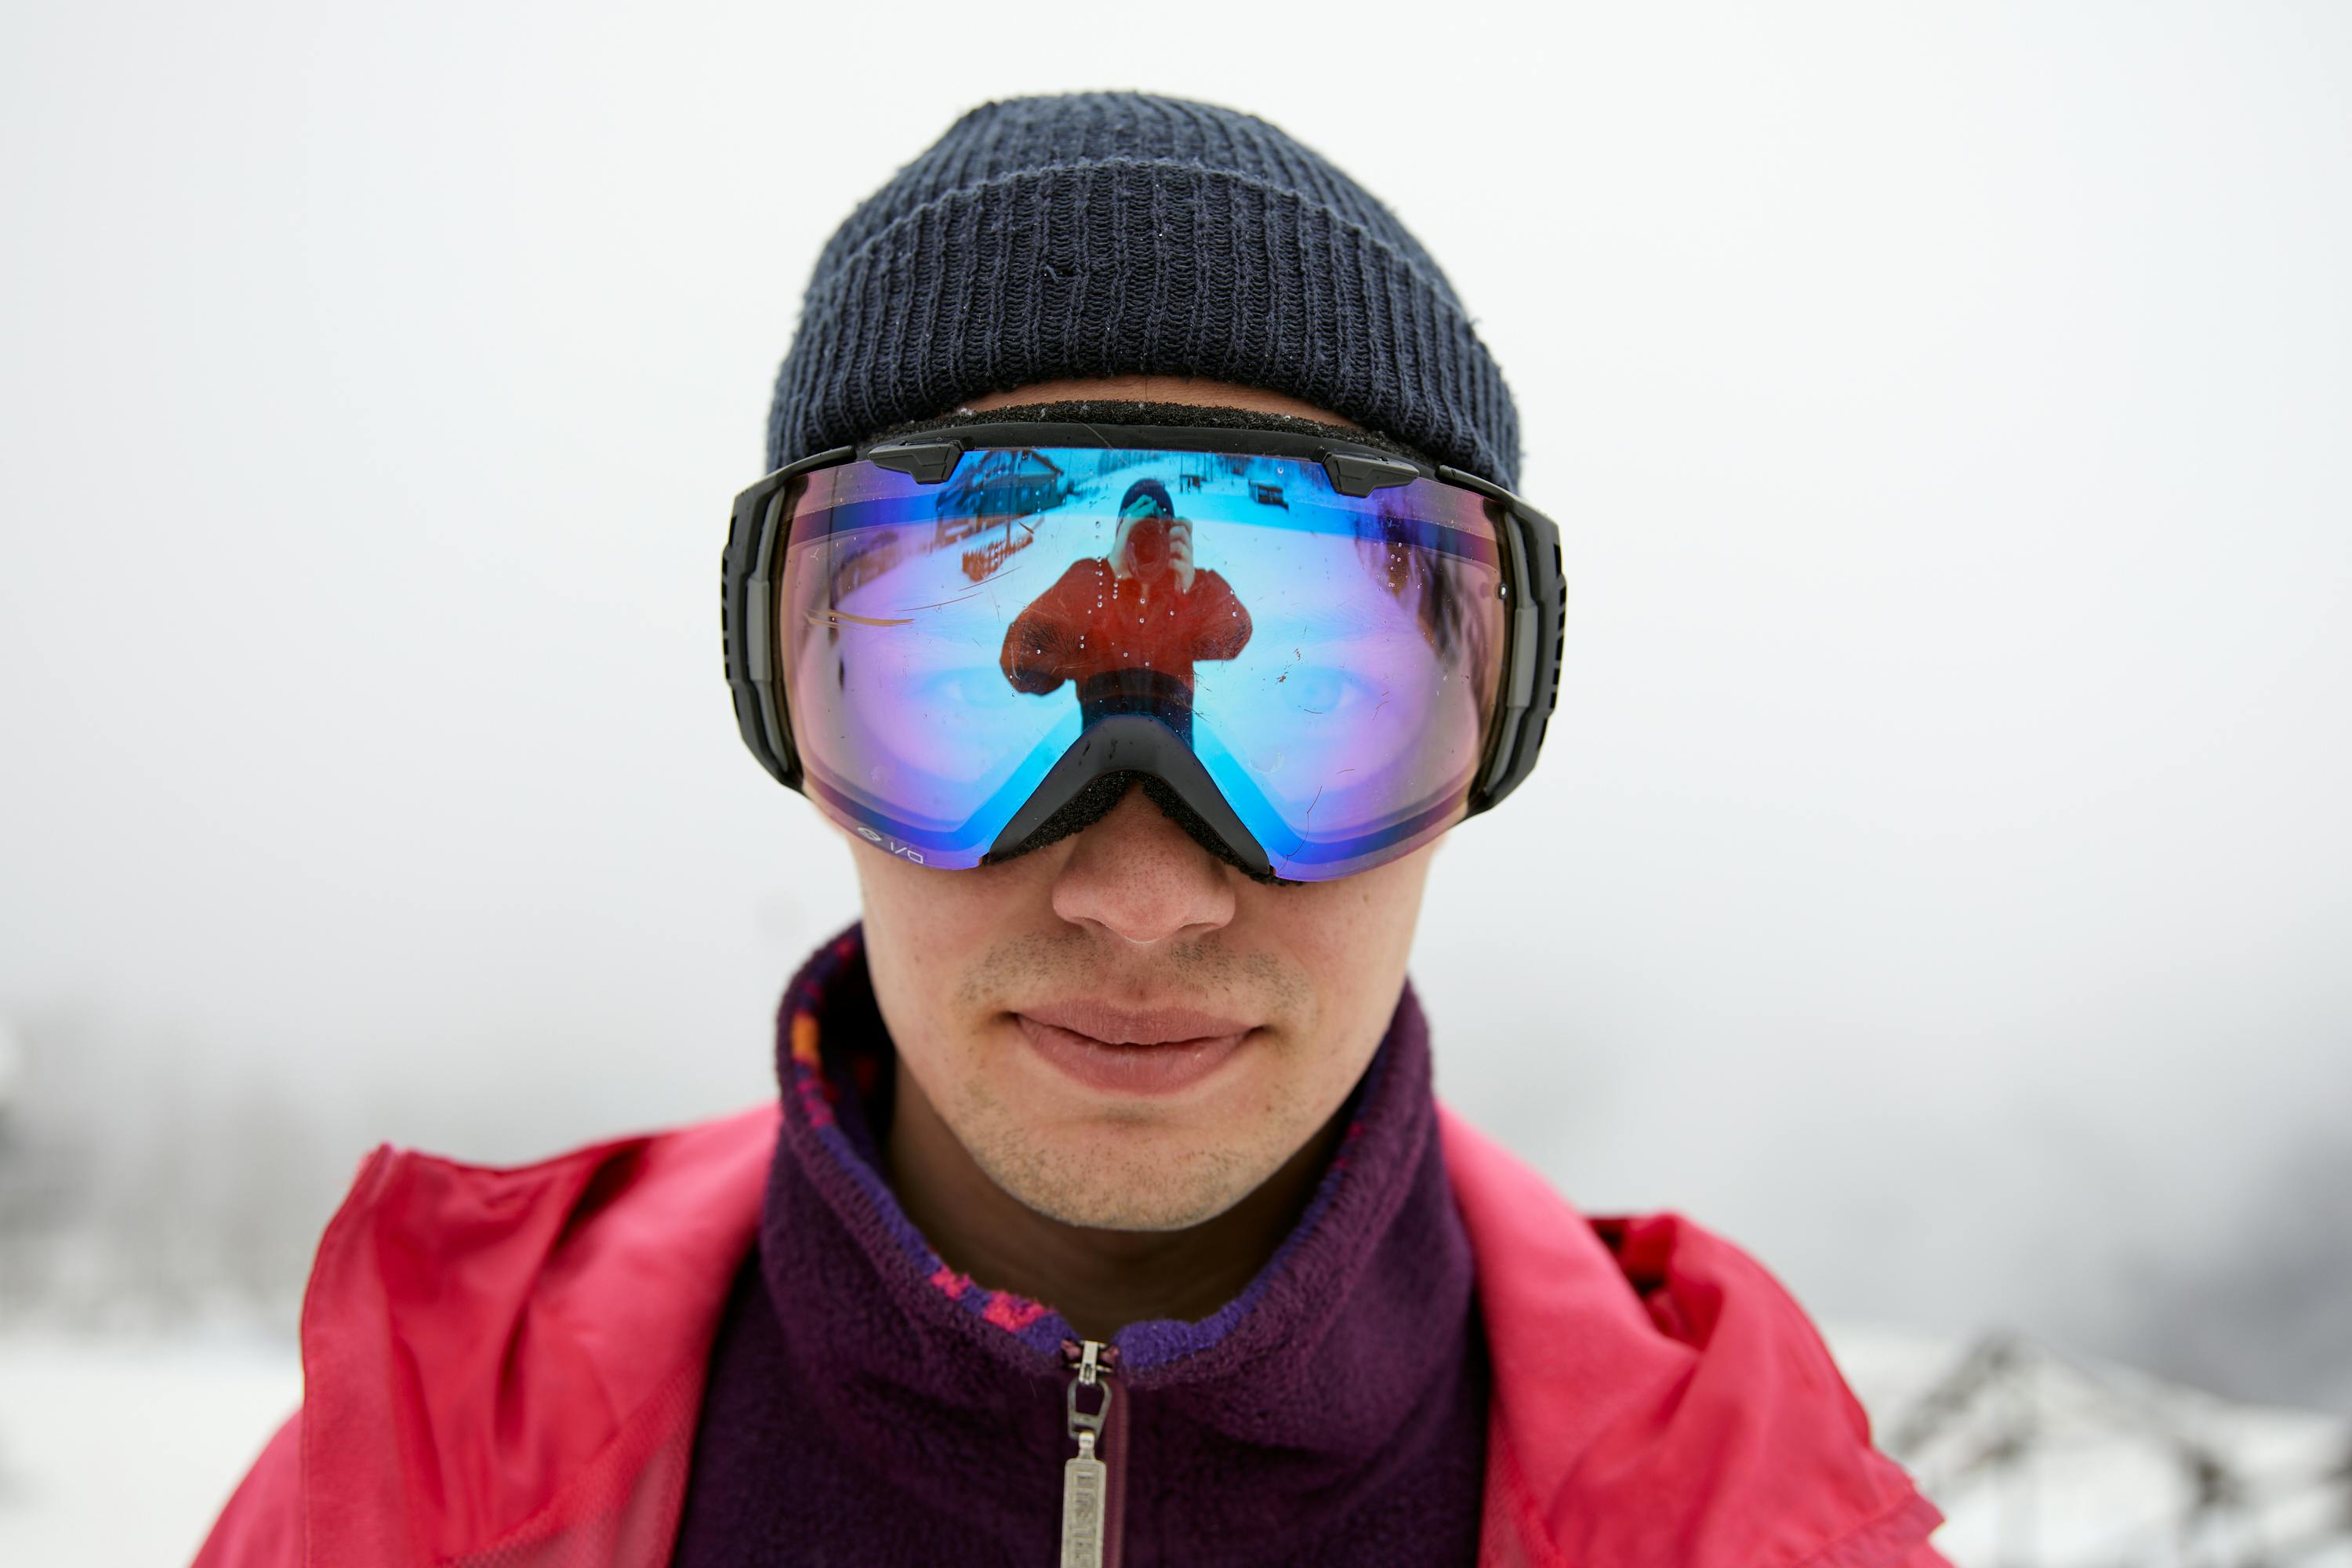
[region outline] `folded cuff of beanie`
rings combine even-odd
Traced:
[[[1506,487],[1517,480],[1517,413],[1496,364],[1448,290],[1378,237],[1307,196],[1225,172],[1178,162],[1108,160],[1013,174],[946,192],[898,216],[813,282],[793,350],[782,366],[769,438],[772,468],[898,424],[946,413],[971,396],[1052,380],[1145,374],[1198,376],[1291,395]]]

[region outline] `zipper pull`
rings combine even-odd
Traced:
[[[1113,1368],[1102,1360],[1103,1344],[1090,1340],[1075,1348],[1066,1344],[1066,1354],[1074,1348],[1079,1352],[1078,1361],[1066,1393],[1066,1431],[1076,1446],[1076,1455],[1066,1460],[1060,1568],[1103,1568],[1105,1558],[1108,1471],[1097,1450],[1113,1395],[1107,1377]],[[1091,1410],[1081,1409],[1079,1391],[1082,1386],[1097,1390],[1101,1398]]]

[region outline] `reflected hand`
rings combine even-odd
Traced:
[[[1171,519],[1168,525],[1168,546],[1170,565],[1175,575],[1180,595],[1189,593],[1195,576],[1191,524],[1188,520]]]
[[[1189,592],[1195,574],[1190,521],[1162,513],[1149,496],[1139,496],[1121,514],[1107,562],[1117,579],[1127,580],[1138,577],[1144,566],[1137,558],[1134,536],[1139,529],[1150,524],[1163,530],[1163,544],[1153,552],[1155,568],[1162,560],[1176,577],[1179,594]]]
[[[1115,576],[1123,580],[1136,576],[1132,536],[1136,524],[1157,516],[1157,510],[1147,498],[1139,497],[1119,517],[1108,562]]]

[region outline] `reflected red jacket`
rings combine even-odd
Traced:
[[[491,1170],[386,1148],[371,1156],[323,1238],[301,1316],[306,1401],[268,1446],[218,1521],[196,1568],[657,1568],[670,1559],[712,1337],[736,1272],[752,1247],[780,1112],[773,1105],[716,1122],[595,1146],[520,1170]],[[1870,1444],[1865,1418],[1800,1307],[1739,1250],[1676,1216],[1587,1222],[1527,1167],[1441,1106],[1446,1170],[1473,1248],[1478,1304],[1494,1365],[1479,1557],[1483,1568],[1936,1568],[1945,1561],[1925,1543],[1939,1515]]]
[[[1104,559],[1076,561],[1009,626],[1000,657],[1002,671],[1015,689],[1028,694],[1050,693],[1066,679],[1076,685],[1081,702],[1113,697],[1130,687],[1150,694],[1162,690],[1181,707],[1190,707],[1195,662],[1233,659],[1247,646],[1253,628],[1249,615],[1222,574],[1205,568],[1197,572],[1188,591],[1177,592],[1171,574],[1157,585],[1118,577]]]

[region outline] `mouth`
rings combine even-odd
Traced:
[[[1034,1051],[1064,1074],[1094,1089],[1119,1095],[1167,1095],[1204,1079],[1239,1051],[1257,1030],[1244,1020],[1187,1009],[1129,1010],[1081,998],[1014,1013],[1013,1019]]]

